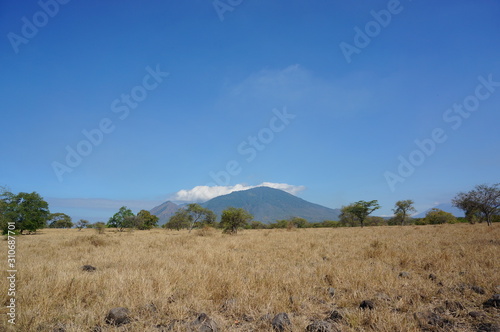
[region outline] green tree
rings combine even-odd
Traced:
[[[230,207],[222,212],[221,221],[220,223],[224,230],[224,232],[232,234],[236,234],[239,227],[244,227],[247,223],[253,219],[253,216],[247,211],[241,208]]]
[[[183,228],[188,228],[190,224],[190,216],[188,212],[184,209],[180,209],[171,217],[170,217],[169,221],[162,226],[163,228],[174,229],[179,230]]]
[[[117,213],[114,214],[109,220],[107,224],[107,227],[119,228],[119,231],[123,231],[127,223],[125,222],[125,218],[134,216],[133,212],[125,206],[122,206]]]
[[[342,207],[341,217],[342,219],[342,214],[349,214],[351,219],[353,215],[360,223],[363,228],[366,217],[374,211],[380,208],[377,200],[373,200],[368,202],[364,201],[360,201],[353,203],[346,207]]]
[[[63,213],[54,213],[50,214],[48,219],[49,227],[50,228],[69,228],[73,227],[73,225],[71,217]]]
[[[500,182],[491,186],[484,184],[475,186],[475,189],[465,193],[460,193],[452,200],[452,204],[464,211],[467,219],[473,224],[475,217],[479,217],[481,222],[484,219],[487,223],[490,226],[494,217],[500,214]]]
[[[403,200],[401,201],[397,201],[395,204],[395,209],[394,207],[393,211],[395,214],[397,219],[400,219],[401,225],[405,225],[404,224],[409,214],[413,213],[411,212],[416,212],[416,210],[413,205],[415,201],[411,200]]]
[[[214,212],[206,208],[203,208],[201,205],[194,203],[188,205],[186,210],[189,216],[190,216],[189,221],[189,233],[195,227],[199,227],[205,225],[209,226],[213,226],[216,220],[216,216]]]
[[[90,225],[88,220],[82,219],[80,219],[76,224],[76,226],[80,232],[83,228],[90,226],[88,225]]]
[[[2,217],[1,219],[4,233],[6,233],[7,229],[6,227],[9,222],[13,222],[16,230],[22,234],[25,230],[30,232],[34,232],[38,229],[46,227],[47,220],[50,215],[48,204],[39,194],[35,192],[29,193],[21,192],[16,195],[2,188],[0,195],[0,199],[2,203],[0,206]]]
[[[144,230],[149,229],[156,227],[159,219],[156,215],[152,215],[149,211],[145,210],[141,210],[137,215],[139,219],[138,229]]]
[[[342,206],[341,211],[339,218],[340,218],[340,223],[345,226],[348,226],[353,227],[357,225],[358,219],[354,213],[352,213],[352,208],[353,210],[354,203],[351,204],[346,206]]]
[[[429,211],[428,211],[423,221],[426,224],[437,224],[452,223],[456,223],[457,221],[456,217],[452,215],[452,214],[436,208],[433,208]]]

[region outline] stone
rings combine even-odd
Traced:
[[[364,309],[366,309],[373,310],[375,306],[373,302],[374,301],[368,300],[363,300],[359,306],[359,308]]]
[[[291,327],[291,322],[287,314],[288,313],[279,313],[273,318],[271,323],[272,325],[273,330],[276,331],[281,332],[289,330]]]
[[[418,322],[422,329],[423,328],[434,327],[434,326],[443,327],[444,327],[452,324],[449,320],[443,318],[437,314],[432,312],[433,311],[427,311],[425,312],[418,312],[414,314],[414,316]]]
[[[486,317],[486,314],[484,312],[478,311],[472,311],[467,314],[473,318],[478,319]]]
[[[338,331],[337,329],[333,327],[331,322],[326,321],[322,320],[318,320],[314,321],[306,327],[306,331],[309,332],[329,332]]]
[[[343,318],[343,317],[338,311],[334,310],[335,311],[332,311],[326,319],[334,322],[338,322],[342,320]]]
[[[202,313],[198,315],[198,316],[195,320],[190,323],[191,328],[192,331],[203,332],[216,332],[218,331],[218,327],[214,320],[208,317],[205,313]]]
[[[478,294],[483,295],[487,292],[484,290],[485,289],[479,286],[473,285],[469,288],[473,291]]]
[[[494,294],[491,298],[484,302],[483,305],[485,307],[489,307],[500,308],[500,294]]]
[[[432,274],[429,274],[428,278],[433,281],[436,281],[437,280],[437,276],[436,275],[431,273]]]
[[[82,265],[82,270],[86,272],[92,272],[96,271],[96,267],[89,265],[84,265],[83,267]]]
[[[107,324],[116,326],[120,326],[125,324],[130,323],[129,309],[122,307],[117,307],[112,309],[111,309],[106,316],[105,321]]]

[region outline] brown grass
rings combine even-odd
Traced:
[[[479,323],[499,321],[499,309],[482,309],[482,303],[500,290],[500,225],[458,225],[347,228],[335,229],[261,230],[242,231],[233,237],[212,229],[204,229],[191,232],[157,229],[149,231],[115,232],[108,230],[103,235],[91,230],[43,230],[36,235],[19,236],[17,245],[18,275],[17,286],[18,316],[15,331],[52,331],[55,327],[64,326],[66,331],[89,331],[96,326],[102,326],[104,331],[160,331],[154,326],[177,320],[193,320],[197,313],[204,312],[216,321],[221,331],[271,331],[270,320],[261,317],[287,311],[295,331],[304,331],[312,319],[324,319],[330,310],[337,310],[345,317],[337,326],[343,331],[421,331],[414,316],[416,312],[431,310],[450,320],[454,331],[471,331]],[[134,321],[122,328],[109,328],[104,321],[107,310],[119,306],[130,308]],[[8,330],[5,312],[7,281],[3,276],[0,283],[2,305],[0,330]],[[359,310],[360,302],[367,299],[375,302],[375,310]],[[451,311],[445,302],[458,301],[465,308]],[[467,314],[471,311],[484,311],[485,317],[476,320]],[[7,242],[1,240],[2,262],[6,262]],[[85,263],[97,267],[96,272],[85,272],[80,269]],[[481,286],[487,293],[478,295],[470,286]],[[335,287],[335,297],[330,297],[327,287]],[[402,270],[411,274],[409,278],[398,277]],[[437,276],[437,280],[428,279],[431,273]]]

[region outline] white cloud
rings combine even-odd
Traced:
[[[297,186],[284,183],[278,183],[264,182],[256,186],[252,186],[241,184],[237,184],[233,186],[197,186],[188,190],[180,190],[171,197],[171,200],[185,202],[203,202],[218,196],[225,195],[236,191],[240,191],[263,186],[279,189],[294,195],[306,188],[303,186]]]

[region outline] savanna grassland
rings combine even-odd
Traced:
[[[477,331],[479,327],[492,326],[500,321],[500,309],[482,306],[484,302],[500,291],[500,223],[489,227],[484,224],[457,224],[453,225],[279,230],[244,230],[235,235],[227,235],[218,230],[204,229],[191,232],[156,229],[149,231],[117,232],[109,229],[102,235],[91,229],[77,230],[43,229],[36,234],[17,237],[17,319],[14,331],[167,331],[169,326],[175,331],[186,331],[189,323],[203,312],[215,322],[219,331],[272,331],[271,319],[278,313],[286,312],[290,318],[292,331],[304,331],[313,320],[325,320],[333,310],[339,314],[330,327],[343,331],[420,331],[424,329],[450,331]],[[106,313],[113,307],[125,307],[130,310],[131,322],[120,327],[105,324]],[[6,319],[8,281],[3,276],[0,282],[2,306],[1,330],[12,330]],[[7,241],[1,241],[3,275],[7,269]],[[360,302],[370,300],[374,310],[360,308]],[[82,265],[93,265],[97,269],[92,272],[82,271]]]

